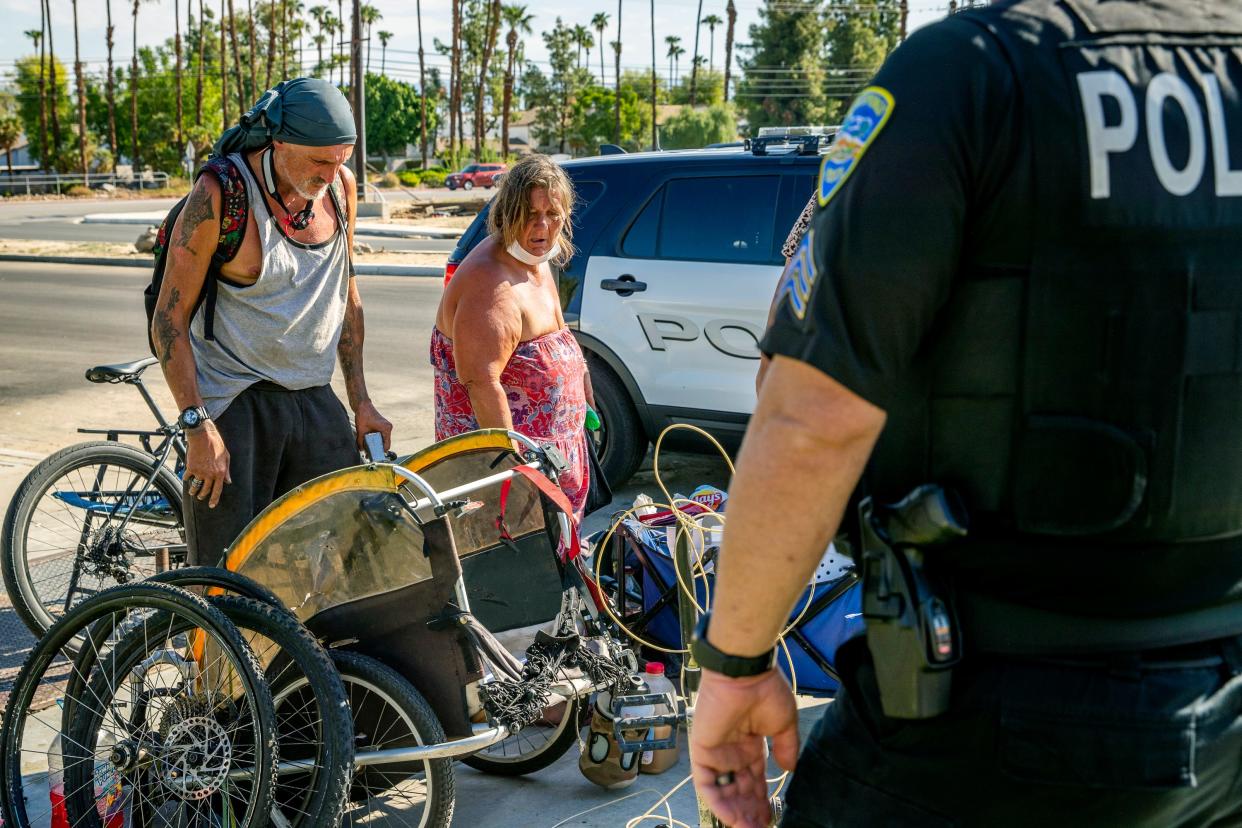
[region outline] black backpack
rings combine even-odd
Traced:
[[[196,301],[191,317],[204,305],[204,335],[207,340],[214,340],[214,314],[217,291],[217,281],[221,268],[235,257],[244,238],[249,216],[249,200],[244,176],[230,159],[214,156],[204,164],[194,179],[208,171],[217,178],[222,190],[222,210],[219,238],[200,294]],[[169,236],[188,199],[188,195],[175,204],[160,225],[154,250],[155,259],[152,279],[144,291],[148,342],[152,355],[157,355],[151,335],[151,328],[166,266]]]

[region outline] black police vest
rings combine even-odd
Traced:
[[[993,533],[1122,544],[1175,543],[1242,536],[1242,2],[1231,0],[1132,2],[1080,0],[1033,0],[963,15],[1001,43],[1014,68],[1029,145],[1034,198],[1030,270],[1007,274],[963,272],[945,315],[916,371],[922,376],[908,408],[892,418],[869,482],[887,495],[931,479],[961,490],[983,536]]]

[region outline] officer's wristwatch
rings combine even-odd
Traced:
[[[204,406],[197,406],[195,407],[189,407],[181,411],[177,421],[179,426],[185,431],[194,431],[203,425],[210,417]]]
[[[691,655],[700,667],[733,678],[741,678],[762,674],[774,668],[776,659],[776,648],[758,656],[738,656],[726,654],[708,642],[706,636],[711,614],[707,612],[702,615],[694,632],[690,648]]]

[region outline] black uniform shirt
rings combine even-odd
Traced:
[[[975,24],[951,19],[916,32],[891,55],[869,89],[879,88],[891,95],[891,106],[877,127],[875,110],[853,115],[855,136],[833,166],[846,176],[823,198],[830,185],[821,178],[820,207],[800,251],[800,257],[786,274],[774,320],[760,349],[810,363],[880,408],[891,409],[912,363],[953,291],[955,279],[967,262],[971,268],[1025,268],[1029,263],[1030,185],[1026,167],[1014,163],[1024,150],[1015,79],[997,43]],[[803,308],[800,293],[806,285],[810,290]]]
[[[906,426],[924,416],[928,385],[970,381],[1013,355],[976,352],[970,364],[940,365],[929,357],[968,275],[1026,271],[1031,265],[1036,214],[1031,140],[1057,140],[1057,133],[1024,123],[1021,86],[998,41],[976,22],[954,17],[916,32],[892,54],[843,126],[847,138],[828,156],[828,175],[821,178],[820,207],[796,257],[783,276],[773,323],[760,344],[761,351],[811,364],[890,415],[866,478],[869,491],[882,499],[896,499],[929,477],[904,480],[900,491],[874,486],[891,459],[926,454],[925,433]],[[1029,539],[1011,536],[986,538],[938,553],[934,563],[967,587],[1018,601],[1083,613],[1127,614],[1182,610],[1242,593],[1242,563],[1233,540],[1198,543],[1192,568],[1177,546],[1145,545],[1105,548],[1089,542],[1030,543]],[[982,313],[965,321],[987,341],[1000,341],[1009,315]],[[1006,436],[970,429],[959,439],[979,443],[988,451]]]

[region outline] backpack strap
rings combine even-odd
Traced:
[[[217,156],[209,159],[200,170],[199,175],[210,171],[220,184],[222,195],[220,230],[216,249],[212,257],[204,287],[204,337],[208,340],[214,340],[214,313],[218,290],[217,278],[223,265],[235,258],[244,240],[249,218],[249,199],[245,179],[241,172],[230,158]]]
[[[349,241],[350,220],[347,207],[347,199],[338,191],[337,180],[329,185],[328,192],[337,215],[342,220],[342,228],[346,235],[347,260],[349,276],[353,277],[356,275],[352,258],[352,246]]]

